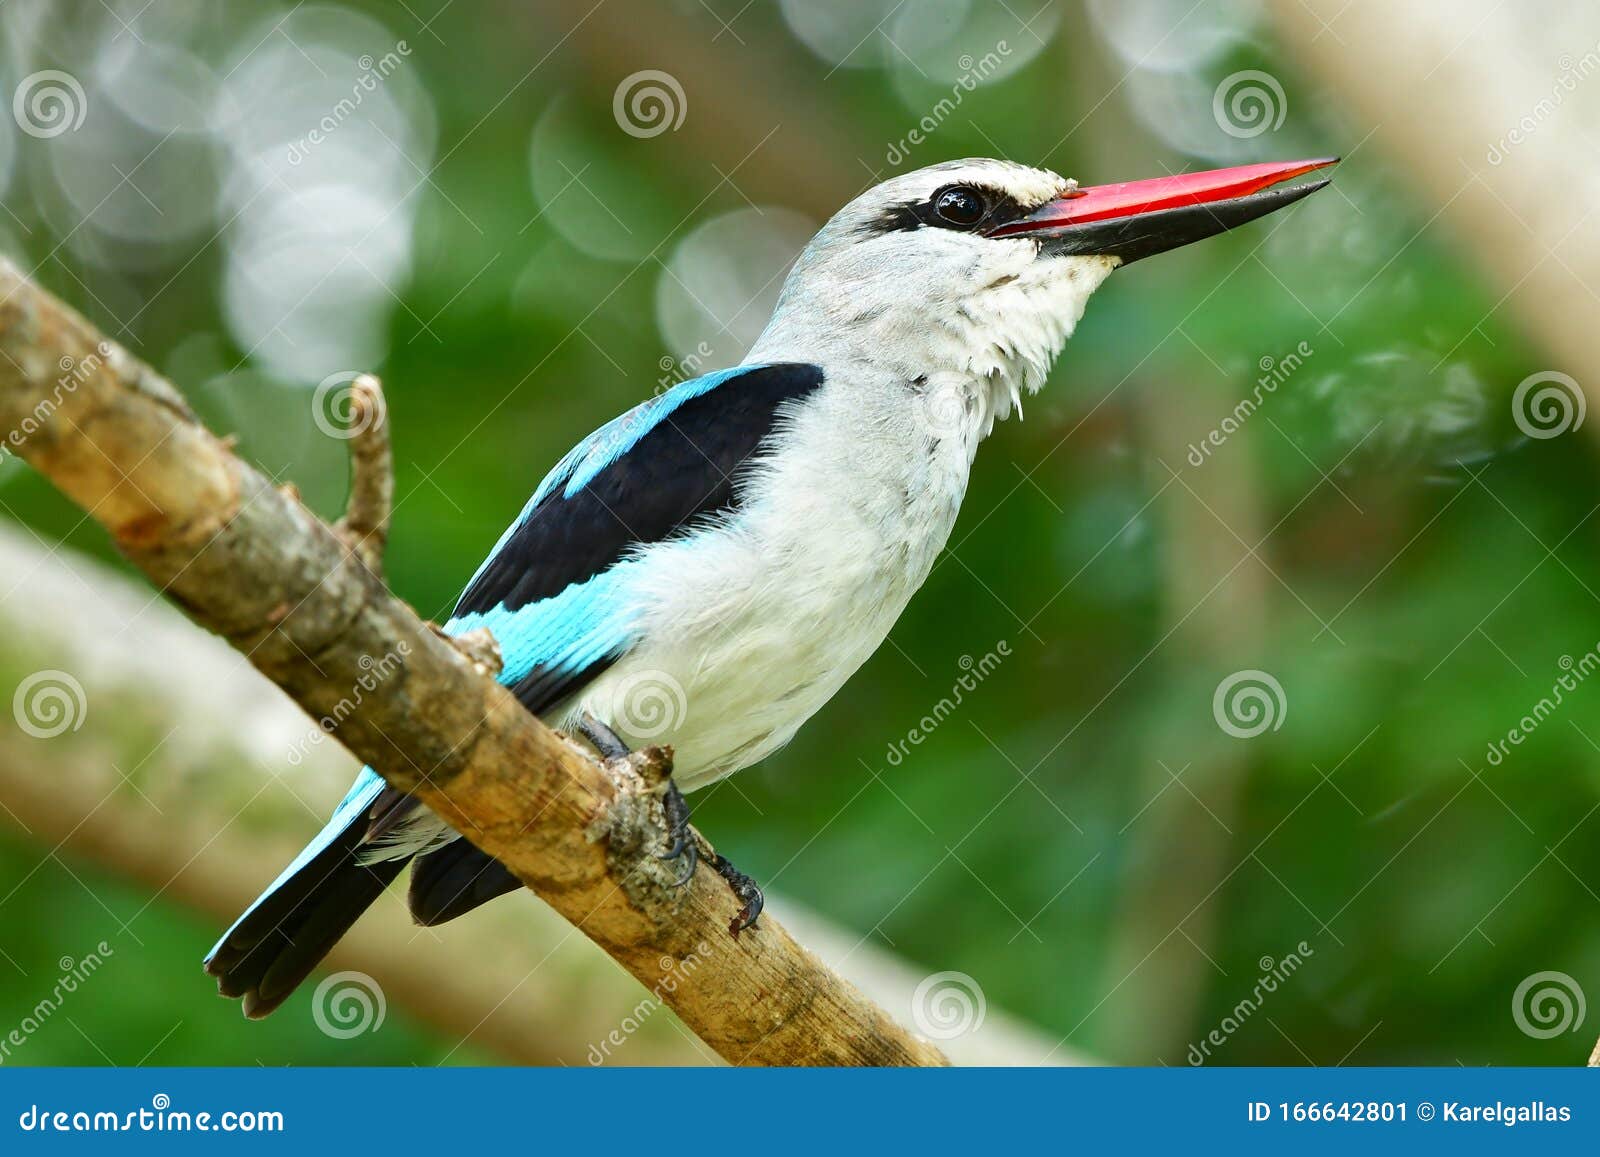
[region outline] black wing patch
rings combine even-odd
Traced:
[[[823,383],[822,368],[806,363],[782,363],[753,368],[673,407],[636,442],[568,498],[557,484],[527,515],[462,596],[455,612],[458,616],[503,606],[510,611],[552,596],[607,569],[631,545],[661,541],[692,522],[735,507],[735,475],[771,431],[783,405],[805,398]]]

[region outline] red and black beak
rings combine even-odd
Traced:
[[[1258,164],[1077,189],[1043,205],[1029,215],[988,230],[991,237],[1027,236],[1040,242],[1045,252],[1056,255],[1091,254],[1121,257],[1124,264],[1221,233],[1297,201],[1329,183],[1326,179],[1291,186],[1283,183],[1336,163],[1338,157],[1302,161]]]

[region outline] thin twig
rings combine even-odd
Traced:
[[[361,374],[350,383],[348,432],[350,443],[351,482],[346,513],[334,526],[375,576],[383,577],[383,558],[388,536],[394,488],[391,448],[386,404],[379,380],[371,374]]]

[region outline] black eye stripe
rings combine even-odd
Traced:
[[[927,227],[959,232],[982,232],[1020,218],[1026,213],[1009,195],[998,189],[966,183],[956,183],[938,188],[926,200],[894,204],[886,207],[866,225],[863,231],[870,234],[915,230]],[[941,210],[941,201],[945,201],[945,209],[950,208],[949,197],[963,194],[974,198],[982,206],[976,217],[953,219]]]

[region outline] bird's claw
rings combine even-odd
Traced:
[[[677,877],[674,881],[674,886],[681,888],[687,886],[692,880],[698,866],[699,855],[697,846],[691,841],[685,845],[680,845],[681,851],[675,855],[664,855],[662,859],[676,859],[678,854],[682,856],[682,866]]]
[[[710,866],[724,879],[735,896],[742,904],[740,911],[730,920],[729,931],[736,941],[741,932],[754,926],[764,907],[764,896],[762,890],[751,877],[735,868],[727,858],[715,853]]]

